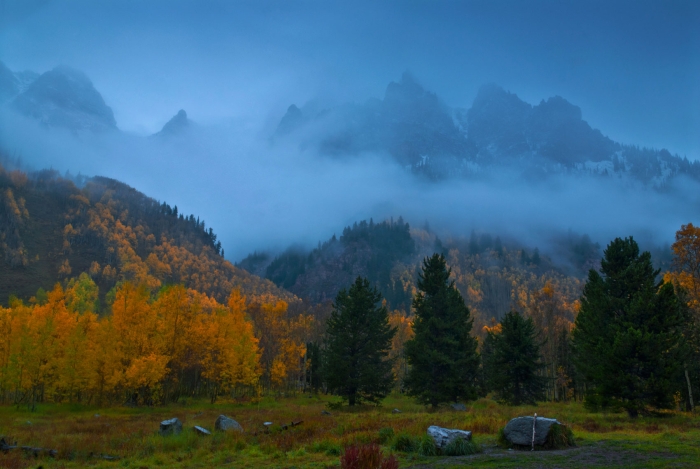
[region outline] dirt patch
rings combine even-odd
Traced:
[[[651,461],[678,459],[678,456],[672,453],[656,452],[638,452],[618,448],[602,442],[573,448],[547,451],[528,451],[506,450],[496,446],[485,446],[482,453],[461,457],[442,458],[431,462],[408,466],[413,469],[436,468],[447,466],[458,466],[466,464],[477,467],[482,464],[488,467],[499,467],[498,460],[503,460],[502,464],[508,467],[566,469],[597,467],[644,467]]]

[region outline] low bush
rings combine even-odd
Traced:
[[[566,425],[553,424],[551,428],[547,439],[541,449],[563,449],[563,448],[576,446],[573,433],[570,427]]]
[[[387,427],[379,430],[379,440],[380,444],[386,444],[390,442],[394,436],[394,432],[393,428],[389,427]]]
[[[325,453],[326,455],[337,456],[341,455],[341,449],[339,444],[335,442],[328,440],[321,440],[313,443],[307,448],[309,452],[316,453]]]
[[[425,456],[435,456],[438,454],[438,450],[432,437],[426,434],[419,440],[417,450],[420,455]]]
[[[396,435],[392,443],[391,447],[393,450],[408,453],[416,451],[418,447],[418,443],[416,439],[410,435],[406,433],[403,433]]]
[[[359,446],[351,446],[347,447],[341,456],[340,461],[341,469],[398,469],[398,462],[393,455],[384,458],[381,448],[376,443]]]
[[[470,455],[475,454],[479,452],[479,447],[474,443],[461,438],[456,438],[448,444],[442,451],[443,454],[449,456],[459,456]]]

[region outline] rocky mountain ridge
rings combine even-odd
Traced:
[[[668,187],[677,176],[686,176],[700,181],[700,163],[689,161],[665,150],[646,149],[615,142],[583,120],[581,109],[557,95],[533,106],[495,84],[488,84],[481,87],[470,109],[451,109],[433,93],[424,89],[411,74],[405,73],[399,82],[389,83],[383,100],[372,99],[363,104],[349,104],[319,111],[291,105],[280,121],[273,140],[279,144],[297,140],[303,148],[313,148],[323,154],[339,156],[370,152],[390,154],[397,162],[413,172],[438,180],[450,177],[483,177],[507,171],[529,178],[541,178],[555,175],[588,174],[618,178],[624,183],[661,188]]]

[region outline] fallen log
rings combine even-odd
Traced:
[[[0,438],[0,451],[6,453],[12,450],[19,448],[27,453],[31,453],[37,458],[39,454],[44,453],[52,457],[57,457],[58,450],[52,449],[38,447],[24,446],[18,446],[17,444],[11,445],[6,442],[4,438]]]

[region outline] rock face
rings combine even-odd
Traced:
[[[165,420],[161,422],[160,427],[160,434],[163,436],[174,434],[179,434],[182,430],[182,425],[181,421],[177,418],[172,418],[174,419]]]
[[[39,75],[34,72],[28,71],[18,72],[14,72],[7,67],[4,63],[0,61],[0,104],[3,104],[9,101],[27,89],[30,84],[37,79]]]
[[[437,426],[430,426],[427,431],[428,435],[432,437],[437,448],[442,449],[456,439],[463,439],[467,441],[471,441],[472,433],[469,431],[454,429],[448,429]]]
[[[240,424],[236,421],[224,415],[220,415],[217,419],[215,423],[215,429],[221,431],[228,431],[230,430],[242,432],[244,431]]]
[[[204,428],[199,426],[195,426],[193,427],[196,433],[200,435],[205,436],[211,435],[211,432]]]
[[[532,442],[533,417],[529,416],[525,417],[518,417],[510,420],[504,429],[504,436],[512,445],[527,446],[531,446]],[[541,446],[545,444],[551,428],[553,424],[562,424],[555,419],[541,417],[537,417],[535,428],[535,445]]]

